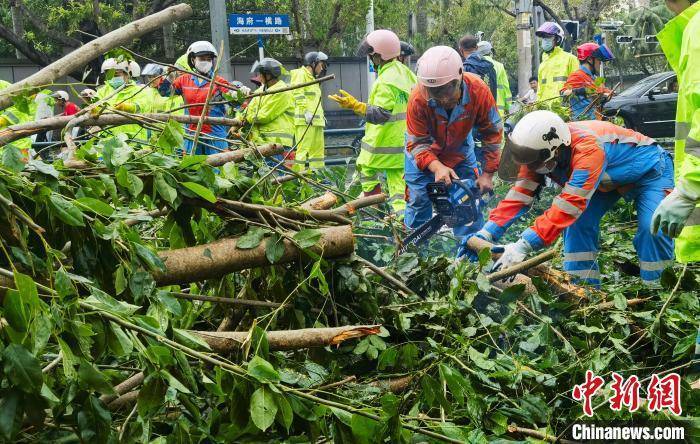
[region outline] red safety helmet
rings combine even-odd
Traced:
[[[596,58],[602,61],[610,61],[614,59],[614,57],[610,49],[605,45],[599,45],[595,43],[589,42],[578,46],[577,51],[577,57],[579,61],[584,61],[591,57]]]

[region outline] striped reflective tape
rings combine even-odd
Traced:
[[[540,185],[538,182],[527,179],[521,179],[516,181],[514,185],[521,188],[524,188],[531,191],[535,191]]]
[[[678,140],[683,140],[687,138],[690,131],[690,124],[687,122],[676,122],[675,127],[675,139]]]
[[[696,157],[700,157],[700,141],[698,141],[692,138],[688,137],[686,140],[685,145],[685,153],[692,155]]]
[[[598,253],[597,251],[590,251],[586,252],[571,252],[565,253],[563,258],[564,262],[593,261],[597,260]]]
[[[600,272],[598,270],[588,269],[583,270],[566,270],[566,273],[577,277],[581,279],[588,280],[600,280],[601,276]]]
[[[517,201],[526,204],[524,205],[529,205],[533,202],[534,198],[533,196],[529,196],[516,190],[510,189],[505,198],[506,199]]]
[[[261,134],[265,137],[273,137],[286,139],[293,140],[294,138],[293,134],[278,132],[266,132]]]
[[[567,184],[563,188],[563,192],[574,195],[582,197],[589,199],[595,191],[595,189],[591,189],[589,190]]]
[[[394,147],[378,147],[372,146],[366,143],[367,142],[362,142],[361,149],[373,154],[402,154],[404,150],[404,146]]]
[[[675,262],[672,260],[662,260],[658,261],[640,261],[640,269],[644,271],[661,271],[670,266]]]
[[[406,113],[404,112],[402,113],[400,113],[392,114],[387,121],[388,122],[393,122],[402,121],[406,120]]]
[[[577,207],[564,199],[560,196],[556,196],[553,201],[553,205],[555,205],[559,208],[564,212],[572,216],[577,218],[582,214],[582,210]]]
[[[687,220],[686,219],[685,227],[696,226],[700,225],[700,207],[696,207],[691,214]]]
[[[567,81],[568,77],[566,76],[556,76],[555,78],[554,76],[552,80],[555,82],[563,82]]]

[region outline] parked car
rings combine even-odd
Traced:
[[[614,97],[604,105],[604,115],[609,116],[617,115],[624,119],[625,126],[654,138],[674,137],[675,129],[675,118],[678,92],[678,85],[676,74],[672,71],[652,75],[641,80]]]

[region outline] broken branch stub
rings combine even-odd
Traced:
[[[232,238],[192,247],[161,252],[160,257],[165,265],[165,271],[159,271],[153,275],[158,285],[182,284],[221,277],[229,273],[241,270],[272,265],[266,257],[266,246],[267,242],[263,242],[255,248],[249,249],[240,249],[236,248],[237,238]],[[311,250],[328,258],[333,258],[347,256],[354,252],[354,238],[351,225],[320,228],[321,237],[317,244]],[[290,240],[282,239],[284,252],[274,265],[289,263],[299,259],[303,254]]]
[[[337,204],[338,198],[334,193],[328,191],[320,196],[311,199],[305,202],[301,206],[301,208],[307,210],[327,210],[331,208]]]
[[[293,330],[267,331],[266,335],[270,350],[295,350],[314,347],[321,347],[329,345],[337,345],[347,340],[380,333],[380,325],[361,325],[359,326],[349,326],[322,328],[312,328]],[[229,352],[241,348],[250,338],[249,332],[221,332],[191,331],[200,337],[216,352]]]
[[[192,15],[192,9],[189,5],[182,3],[165,9],[161,11],[130,23],[89,42],[23,80],[8,87],[0,93],[0,111],[12,105],[12,95],[28,88],[39,87],[50,84],[60,78],[80,69],[94,59],[117,47],[127,44],[138,37],[155,31],[162,27]]]
[[[214,167],[218,167],[230,162],[239,163],[243,162],[249,155],[256,153],[263,157],[270,157],[282,153],[284,150],[283,146],[279,144],[268,144],[256,148],[248,148],[222,152],[209,155],[206,160],[206,163]]]

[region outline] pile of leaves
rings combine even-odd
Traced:
[[[267,217],[244,217],[216,206],[227,200],[292,208],[329,188],[348,201],[360,191],[340,167],[277,185],[268,164],[253,156],[245,163],[212,168],[203,156],[175,156],[183,141],[179,124],[170,123],[152,135],[153,150],[143,150],[116,136],[95,136],[76,153],[92,166],[76,170],[34,159],[25,164],[14,145],[3,146],[0,161],[0,295],[0,436],[6,441],[77,442],[504,442],[524,440],[523,428],[558,435],[583,416],[580,403],[572,399],[571,390],[588,369],[608,378],[613,371],[647,380],[652,373],[677,372],[683,375],[683,418],[700,415],[700,394],[690,389],[693,345],[700,311],[697,269],[676,267],[665,272],[662,289],[644,289],[634,274],[633,207],[622,207],[605,217],[600,261],[607,278],[604,287],[583,299],[552,293],[543,282],[533,279],[538,292],[528,295],[520,285],[501,290],[490,285],[485,275],[491,258],[482,253],[480,263],[454,262],[452,242],[439,235],[426,250],[395,257],[394,239],[403,235],[403,228],[379,209],[363,210],[353,216],[357,255],[383,266],[413,292],[402,291],[354,257],[329,260],[312,248],[327,222],[297,222]],[[159,286],[155,277],[166,269],[160,253],[239,235],[238,250],[264,247],[269,266],[248,269],[205,281],[194,277],[187,284]],[[266,331],[355,325],[381,325],[377,333],[323,347],[281,350],[271,347]],[[217,354],[195,331],[214,331],[225,322],[228,329],[249,332],[242,346]],[[285,238],[307,252],[302,261],[279,265]],[[278,303],[265,306],[237,305],[187,298],[187,294]],[[596,418],[629,418],[632,414],[610,412],[601,393],[597,398]],[[531,213],[537,214],[551,198],[545,192]],[[634,417],[666,418],[665,413],[650,414],[642,408]],[[124,393],[122,381],[138,380]]]

